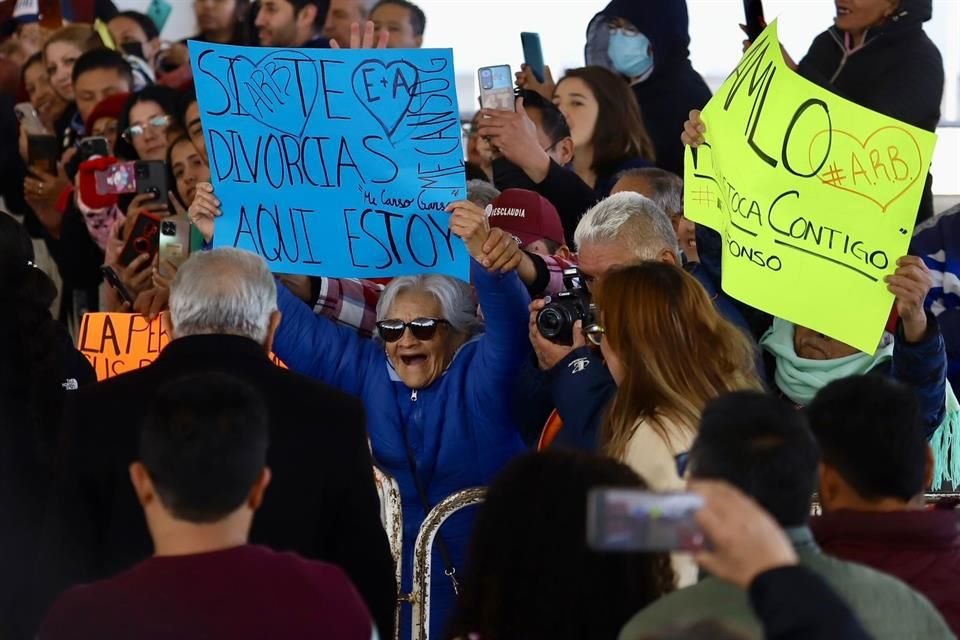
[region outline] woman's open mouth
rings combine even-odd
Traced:
[[[427,359],[427,356],[423,354],[414,354],[412,355],[404,355],[400,356],[400,360],[406,367],[419,366],[425,363]]]

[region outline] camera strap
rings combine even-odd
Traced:
[[[415,458],[407,438],[405,423],[401,431],[408,463],[413,476],[415,487],[426,518],[431,509],[427,495],[418,473]],[[438,551],[444,566],[444,573],[450,580],[455,595],[460,596],[460,587],[448,548],[438,528],[435,540]]]

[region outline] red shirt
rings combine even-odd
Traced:
[[[110,579],[70,589],[60,597],[49,612],[38,637],[42,640],[74,639],[217,640],[324,638],[370,640],[373,635],[372,619],[364,603],[343,571],[334,565],[302,558],[292,553],[278,553],[264,547],[249,545],[194,555],[153,557]]]
[[[824,552],[842,559],[863,564],[898,578],[928,598],[943,616],[955,634],[960,634],[960,513],[951,509],[934,509],[922,511],[867,512],[848,510],[841,510],[811,519],[811,527],[817,540]]]

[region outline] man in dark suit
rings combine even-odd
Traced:
[[[79,391],[65,418],[62,463],[45,532],[38,581],[43,607],[66,586],[109,576],[151,556],[151,541],[139,503],[129,481],[128,468],[137,456],[139,426],[156,391],[163,383],[188,373],[225,371],[249,383],[265,397],[270,415],[270,446],[267,459],[273,478],[250,534],[251,543],[297,552],[304,557],[332,562],[343,568],[367,603],[383,638],[392,638],[396,595],[393,561],[381,522],[361,402],[317,381],[274,365],[267,356],[280,320],[273,277],[260,257],[231,248],[196,254],[180,268],[171,287],[169,312],[163,322],[172,340],[152,365]]]

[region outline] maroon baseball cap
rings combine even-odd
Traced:
[[[564,232],[558,212],[552,203],[537,193],[529,190],[512,188],[504,190],[490,205],[489,216],[489,226],[500,228],[516,237],[523,247],[540,240],[550,240],[560,245],[564,244]]]

